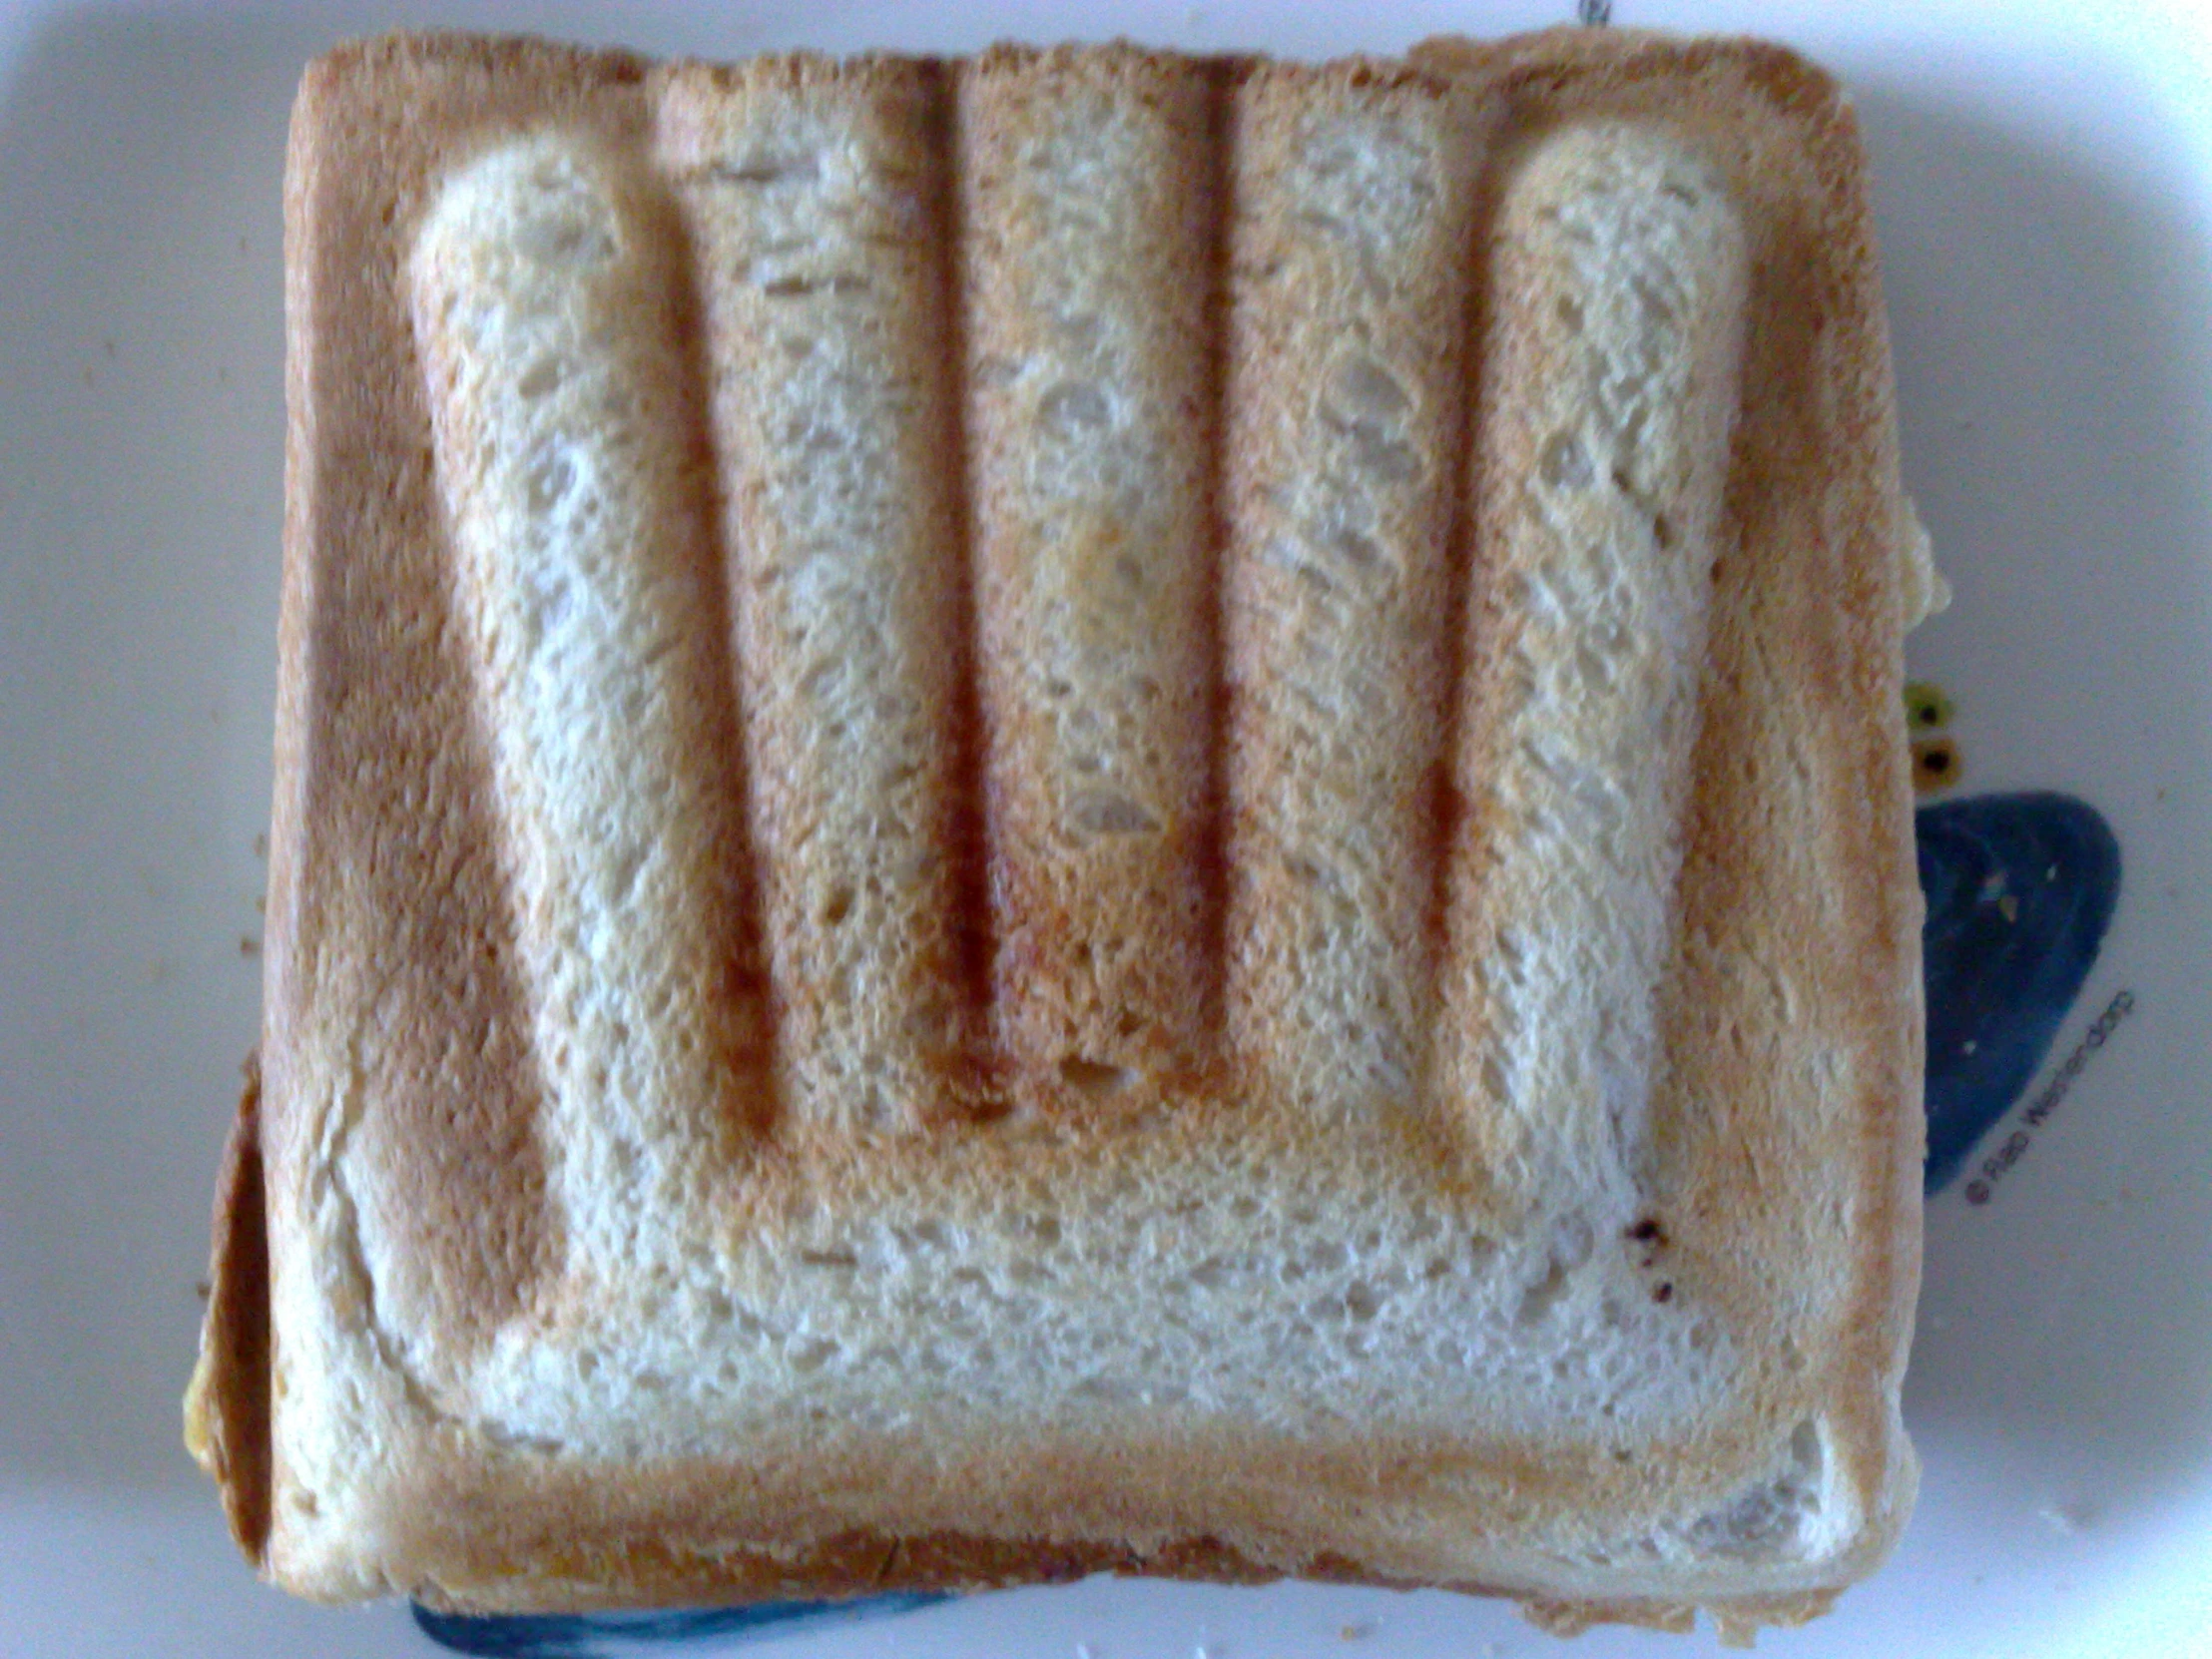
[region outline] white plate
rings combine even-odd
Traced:
[[[1296,7],[1286,4],[508,6],[0,4],[0,1651],[9,1655],[431,1654],[401,1608],[322,1613],[258,1588],[222,1537],[215,1502],[178,1447],[177,1400],[193,1352],[214,1158],[258,1012],[258,835],[269,799],[282,421],[278,180],[288,100],[300,63],[334,39],[411,21],[522,29],[727,57],[770,45],[971,47],[997,36],[1102,35],[1313,54],[1564,20],[1560,3]],[[1928,1468],[1920,1512],[1895,1563],[1817,1626],[1763,1639],[1779,1655],[2165,1655],[2212,1652],[2212,25],[2194,6],[1672,4],[1619,0],[1619,21],[1760,31],[1811,50],[1855,88],[1874,155],[1912,480],[1958,604],[1914,641],[1915,670],[1949,693],[1965,798],[2024,788],[2070,792],[2110,824],[2126,866],[2118,914],[2037,1084],[2121,990],[2133,1008],[1974,1206],[1955,1188],[1931,1203],[1926,1297],[1907,1405]],[[798,1655],[1409,1656],[1550,1652],[1507,1608],[1462,1598],[1289,1586],[1257,1591],[1100,1582],[981,1598],[789,1640],[767,1652]],[[1702,1649],[1604,1631],[1573,1650],[1584,1659]],[[2018,1108],[1981,1142],[1975,1166],[2022,1131]]]

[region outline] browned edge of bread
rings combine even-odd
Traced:
[[[272,1519],[271,1369],[269,1262],[263,1165],[260,1141],[261,1077],[258,1056],[248,1057],[241,1101],[226,1143],[217,1188],[209,1295],[198,1358],[185,1404],[185,1442],[197,1461],[217,1481],[231,1532],[250,1561],[261,1566]]]

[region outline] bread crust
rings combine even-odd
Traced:
[[[1405,88],[1491,147],[1469,172],[1468,406],[1515,295],[1491,290],[1481,250],[1514,155],[1584,118],[1647,123],[1694,147],[1728,181],[1749,240],[1746,334],[1677,892],[1678,950],[1655,988],[1660,1051],[1640,1165],[1655,1221],[1597,1245],[1722,1336],[1730,1382],[1703,1402],[1573,1432],[1419,1420],[1291,1431],[1189,1411],[1104,1407],[999,1421],[925,1398],[898,1433],[808,1418],[751,1438],[675,1429],[627,1457],[618,1425],[556,1432],[482,1381],[528,1344],[571,1358],[610,1306],[555,1188],[491,756],[465,631],[454,624],[454,557],[406,294],[407,254],[443,177],[500,141],[552,127],[624,156],[654,158],[667,89],[738,74],[516,40],[407,35],[339,49],[308,68],[295,111],[286,188],[289,474],[263,1064],[229,1154],[192,1433],[248,1553],[287,1589],[329,1600],[400,1590],[458,1610],[538,1610],[1046,1581],[1104,1569],[1245,1582],[1290,1575],[1511,1594],[1553,1629],[1609,1618],[1676,1628],[1702,1605],[1737,1627],[1809,1617],[1890,1550],[1917,1482],[1897,1406],[1920,1264],[1920,913],[1899,706],[1906,604],[1893,390],[1863,158],[1851,109],[1828,78],[1780,48],[1606,30],[1423,45],[1402,65],[1260,71],[1332,108]],[[1503,1226],[1448,1101],[1351,1142],[1239,1062],[1273,1027],[1228,1042],[1219,915],[1229,890],[1221,691],[1172,652],[1161,672],[1202,781],[1171,809],[1165,863],[1118,888],[1056,887],[1051,947],[1034,946],[1021,867],[991,865],[997,1012],[973,1066],[881,1134],[757,1107],[762,1133],[710,1193],[728,1285],[757,1288],[748,1248],[839,1261],[852,1217],[941,1215],[964,1239],[1013,1222],[1007,1194],[1047,1192],[1068,1218],[1187,1202],[1197,1177],[1348,1229],[1342,1193],[1403,1192],[1481,1238]],[[991,52],[946,75],[956,86],[1137,82],[1183,146],[1220,145],[1254,67],[1118,49]],[[1485,646],[1466,502],[1417,518],[1450,546],[1447,671],[1462,677]],[[1156,344],[1133,372],[1218,451],[1224,360],[1192,366]],[[1758,1530],[1803,1475],[1837,1506],[1817,1545],[1769,1560],[1729,1528]],[[911,84],[912,63],[795,56],[747,66],[748,85]],[[1160,182],[1202,203],[1192,249],[1232,247],[1221,183],[1175,151]],[[1094,926],[1134,942],[1125,986],[1057,961]],[[1450,949],[1437,901],[1393,910],[1408,962]],[[1483,449],[1461,415],[1436,421],[1432,463],[1459,477]],[[999,744],[1021,712],[982,663],[981,742]],[[955,186],[959,234],[1015,239],[991,204]],[[1513,488],[1529,457],[1502,456],[1467,482],[1474,503]],[[1438,790],[1431,846],[1438,869],[1467,809]],[[1211,481],[1174,513],[1219,539]],[[994,752],[1017,786],[1041,763],[1018,743]],[[988,843],[995,859],[1053,835],[1033,827]],[[987,822],[1015,810],[1003,781],[983,789]],[[1209,622],[1185,638],[1201,660],[1225,648]],[[1618,1553],[1638,1535],[1659,1539],[1650,1563]],[[965,144],[1019,149],[983,122]]]
[[[269,1265],[260,1134],[261,1077],[258,1057],[249,1058],[239,1112],[228,1135],[217,1185],[208,1303],[200,1352],[184,1404],[186,1448],[219,1485],[231,1533],[252,1562],[262,1561],[271,1524]]]

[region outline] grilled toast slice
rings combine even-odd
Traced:
[[[1917,1478],[1897,1407],[1919,1266],[1920,915],[1900,707],[1903,635],[1929,590],[1900,487],[1887,339],[1858,133],[1834,84],[1773,46],[1564,31],[1315,67],[1108,47],[707,65],[467,36],[404,36],[333,51],[303,81],[287,177],[290,450],[265,1033],[219,1222],[219,1284],[188,1414],[251,1556],[298,1593],[524,1610],[1043,1580],[1093,1569],[1442,1585],[1514,1595],[1549,1624],[1804,1618],[1889,1550]]]

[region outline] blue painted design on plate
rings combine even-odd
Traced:
[[[1924,938],[1928,1042],[1926,1085],[1929,1137],[1923,1187],[1932,1196],[1957,1179],[1978,1139],[2005,1114],[2033,1077],[2096,958],[2117,899],[2122,871],[2119,845],[2101,816],[2079,800],[2047,792],[1976,797],[1924,808],[1917,815],[1920,877],[1928,907]]]
[[[734,1607],[659,1612],[562,1615],[469,1616],[441,1613],[415,1603],[412,1609],[416,1624],[432,1640],[453,1651],[486,1659],[606,1659],[679,1644],[729,1649],[828,1627],[906,1613],[937,1604],[945,1595],[895,1593],[844,1601],[786,1601]]]

